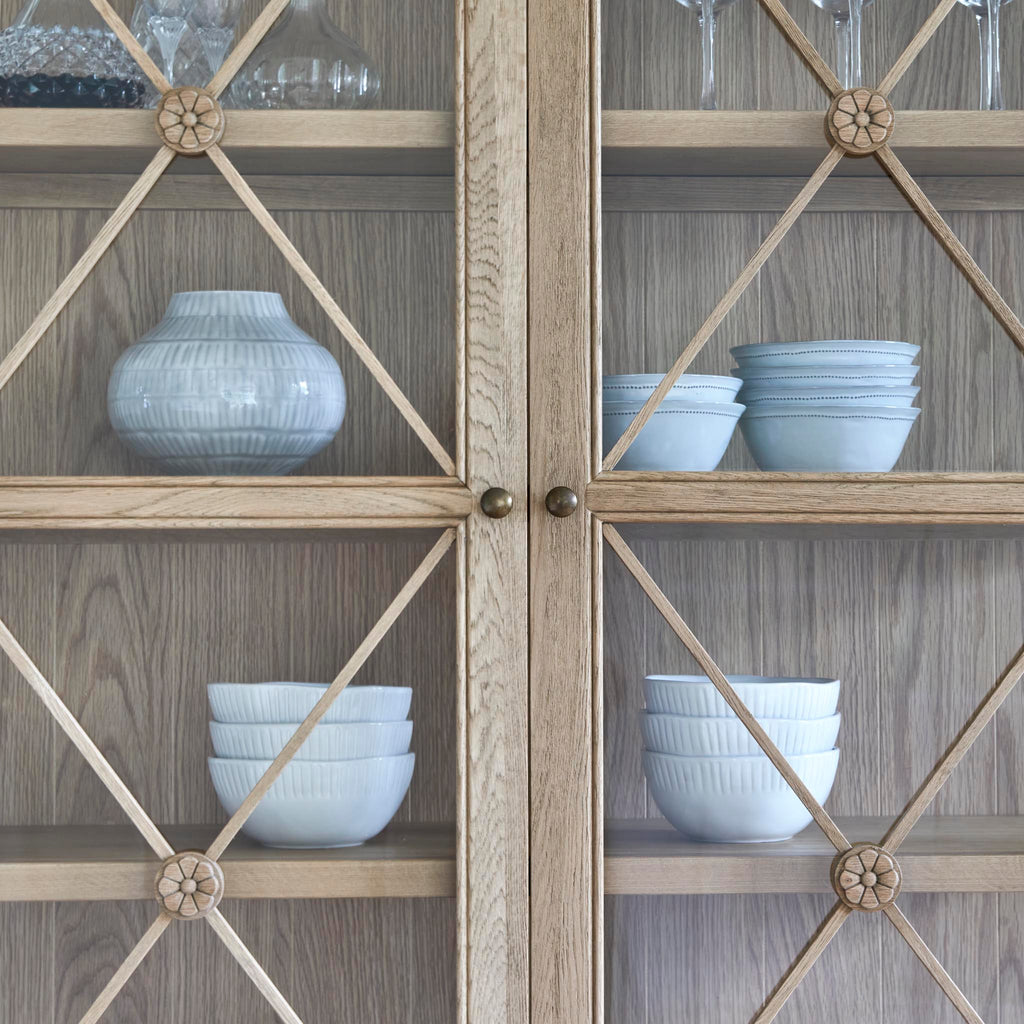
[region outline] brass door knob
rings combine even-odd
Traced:
[[[545,504],[547,511],[553,516],[560,518],[571,516],[578,506],[578,497],[570,488],[563,486],[558,486],[551,489],[546,495]]]
[[[506,517],[513,509],[513,497],[505,488],[493,487],[483,493],[480,503],[483,511],[489,518],[498,519]]]

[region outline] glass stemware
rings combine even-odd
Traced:
[[[147,23],[159,46],[163,60],[164,72],[171,86],[175,85],[174,67],[176,54],[181,40],[188,26],[188,16],[196,0],[146,0],[147,12]]]
[[[201,42],[210,70],[215,73],[221,66],[234,39],[236,26],[242,10],[244,0],[195,0],[189,19],[189,23]]]
[[[980,89],[979,110],[1003,110],[1004,104],[1001,83],[1000,56],[1000,34],[999,21],[1000,9],[1012,0],[959,0],[963,5],[968,7],[976,16],[979,35],[980,69]]]
[[[683,6],[696,11],[701,29],[702,35],[702,91],[700,108],[706,110],[713,110],[717,108],[715,80],[715,34],[718,16],[721,10],[737,0],[676,0]]]
[[[861,29],[863,8],[869,6],[874,0],[810,0],[819,8],[832,15],[834,21],[837,49],[836,74],[844,88],[855,88],[863,85]]]

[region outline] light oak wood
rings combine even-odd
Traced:
[[[604,472],[613,469],[678,379],[695,358],[759,272],[761,268],[783,239],[811,199],[845,154],[838,144],[833,146],[805,186],[800,192],[745,266],[743,270],[682,352],[652,394],[604,459],[602,465]]]
[[[783,977],[759,1011],[752,1020],[750,1024],[768,1024],[778,1016],[786,1002],[838,932],[853,910],[838,900],[819,928]]]
[[[759,0],[762,8],[793,48],[827,93],[834,94],[840,91],[842,87],[835,73],[810,42],[780,0]]]
[[[828,874],[836,851],[816,828],[811,828],[783,843],[748,846],[700,843],[688,841],[662,820],[609,820],[605,838],[605,892],[609,895],[686,895],[740,893],[832,893]],[[1017,892],[1024,889],[1024,821],[1019,817],[941,815],[922,818],[899,850],[904,892]],[[836,818],[844,833],[859,840],[880,841],[891,821],[885,817]]]
[[[940,0],[940,2],[878,85],[878,91],[887,96],[903,76],[956,5],[957,0]]]
[[[220,860],[226,875],[225,895],[232,900],[268,899],[273,900],[379,898],[453,898],[455,894],[454,830],[451,826],[393,823],[384,833],[360,847],[341,850],[284,851],[264,847],[244,837],[236,839]],[[150,901],[159,861],[134,830],[124,826],[70,826],[0,827],[0,901]],[[169,826],[162,829],[176,850],[204,849],[212,843],[217,831],[214,826]]]
[[[404,394],[296,248],[219,146],[214,145],[206,152],[242,201],[261,225],[298,275],[310,290],[342,335],[438,463],[445,475],[455,475],[455,462]]]
[[[229,111],[225,147],[233,162],[245,173],[272,174],[389,174],[452,175],[455,137],[454,122],[451,112],[426,110],[306,111]],[[127,110],[81,110],[0,108],[0,171],[29,173],[98,172],[115,174],[144,170],[159,142],[154,133],[152,112]],[[200,160],[193,162],[177,162],[175,173],[212,174],[210,163]]]
[[[930,948],[895,904],[889,904],[881,909],[892,923],[914,953],[931,975],[953,1005],[968,1024],[984,1024],[983,1020],[940,963]]]
[[[455,538],[455,531],[449,528],[440,538],[347,662],[259,780],[208,848],[205,855],[215,861],[220,857],[274,783],[341,692],[353,679],[447,552]],[[0,632],[0,643],[4,636]]]
[[[81,1019],[80,1024],[96,1024],[169,926],[174,920],[168,914],[160,913]]]
[[[125,527],[143,530],[187,529],[270,528],[319,530],[344,528],[405,529],[418,523],[424,527],[451,526],[461,523],[475,505],[472,493],[463,484],[438,478],[261,478],[257,480],[202,478],[79,478],[73,481],[57,477],[26,479],[11,477],[0,480],[0,529],[86,530]]]
[[[166,93],[171,87],[166,77],[128,27],[107,0],[91,0],[92,5],[125,47],[160,95]]]
[[[26,331],[0,361],[0,391],[5,387],[13,375],[36,346],[113,242],[159,177],[175,158],[174,151],[162,147],[153,158],[139,179],[132,187],[96,237]]]

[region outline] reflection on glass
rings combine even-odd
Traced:
[[[696,11],[702,31],[702,82],[701,109],[712,110],[717,108],[715,82],[714,47],[718,13],[737,0],[677,0],[681,5]]]

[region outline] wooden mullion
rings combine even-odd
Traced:
[[[0,363],[0,390],[4,387],[70,300],[175,157],[175,152],[162,146],[82,256],[62,282],[27,330]]]
[[[270,0],[242,38],[223,62],[206,87],[206,91],[215,97],[220,96],[287,6],[291,0]]]
[[[425,422],[294,245],[220,147],[214,144],[206,152],[235,192],[264,229],[357,355],[440,466],[446,475],[455,475],[455,462]]]
[[[768,1024],[776,1018],[786,1002],[838,932],[853,910],[840,901],[837,901],[818,929],[796,959],[789,968],[762,1007],[752,1019],[751,1024]]]
[[[922,26],[878,86],[877,91],[887,96],[899,81],[944,20],[956,5],[959,0],[942,0]]]
[[[1024,675],[1024,647],[1022,647],[995,684],[968,720],[956,738],[930,773],[887,833],[881,845],[891,852],[895,852],[904,841],[946,781]]]
[[[80,1024],[96,1024],[134,973],[173,920],[168,914],[161,912],[129,954],[99,995],[81,1019]]]
[[[376,623],[344,667],[274,760],[207,850],[206,855],[214,861],[219,858],[341,692],[352,680],[432,572],[453,542],[456,535],[455,528],[448,528],[437,542]]]
[[[39,697],[56,722],[79,751],[158,857],[165,859],[175,852],[169,843],[135,797],[14,636],[4,622],[0,621],[0,647]]]
[[[958,1012],[968,1024],[984,1024],[983,1020],[967,998],[943,967],[927,944],[895,904],[887,904],[881,908],[917,957],[929,972]]]
[[[807,183],[801,190],[726,293],[635,417],[604,460],[602,470],[607,471],[614,468],[679,378],[699,353],[763,266],[845,154],[844,150],[838,144],[833,146]]]
[[[787,40],[824,90],[832,96],[841,91],[843,87],[832,68],[821,56],[803,32],[780,0],[759,0],[761,7]]]
[[[141,68],[158,92],[162,94],[168,91],[171,87],[170,83],[121,18],[107,0],[91,0],[93,6]]]
[[[737,694],[720,668],[708,653],[615,528],[606,522],[603,527],[605,538],[663,617],[707,675],[715,687],[782,776],[785,781],[804,805],[837,851],[844,852],[852,846],[841,830],[813,795]]]
[[[245,944],[224,917],[219,909],[214,909],[206,919],[215,932],[281,1020],[288,1024],[302,1024],[301,1019]]]
[[[875,153],[875,157],[897,187],[920,216],[936,239],[960,270],[969,283],[1019,349],[1024,353],[1024,325],[981,269],[964,245],[945,221],[890,147],[886,144]]]

